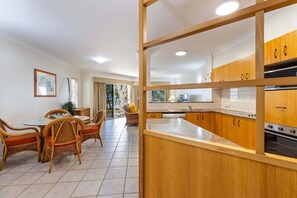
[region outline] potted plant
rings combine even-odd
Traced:
[[[70,101],[65,103],[64,103],[62,107],[63,109],[68,110],[71,115],[74,115],[75,105]]]

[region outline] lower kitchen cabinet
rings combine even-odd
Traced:
[[[221,114],[221,131],[217,134],[239,145],[249,149],[255,149],[255,142],[256,124],[255,120],[251,119],[234,116],[225,114]]]
[[[201,113],[195,112],[188,112],[186,113],[186,117],[185,119],[190,122],[194,124],[211,132],[214,132],[215,126],[215,113],[213,112],[205,112]]]
[[[152,113],[146,113],[146,118],[148,119],[152,118],[150,119],[158,119],[163,117],[161,112],[154,112]]]

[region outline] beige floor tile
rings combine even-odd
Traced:
[[[28,171],[29,172],[47,172],[49,169],[49,163],[39,163],[38,165]]]
[[[99,181],[83,181],[80,183],[72,194],[71,197],[77,197],[92,196],[96,196],[98,193],[102,183],[102,180],[97,180]]]
[[[139,159],[137,158],[130,158],[128,161],[128,166],[139,166]]]
[[[102,152],[98,154],[97,159],[111,159],[112,158],[114,153],[112,152]]]
[[[138,192],[138,178],[134,179],[136,178],[127,178],[126,180],[125,189],[125,193],[133,193]]]
[[[99,148],[91,148],[87,149],[86,153],[89,154],[93,153],[94,154],[100,153],[99,152],[103,149]]]
[[[71,161],[69,162],[58,162],[53,165],[52,171],[66,171],[70,169],[73,165],[75,162],[76,161]]]
[[[128,154],[130,153],[126,152],[115,152],[113,158],[116,159],[127,159],[128,158]]]
[[[81,159],[82,161],[89,160],[93,161],[94,160],[98,157],[99,154],[97,153],[93,153],[87,154],[89,153],[83,153],[81,157]]]
[[[6,173],[0,176],[0,186],[4,186],[9,184],[11,183],[22,175],[24,173]]]
[[[116,195],[103,195],[96,197],[99,198],[123,198],[123,195],[122,194],[118,194]]]
[[[98,159],[99,160],[95,160],[93,163],[90,168],[93,169],[103,168],[107,168],[109,166],[110,162],[110,160],[108,159],[104,160],[103,158],[102,160]]]
[[[137,152],[129,152],[129,158],[138,158],[139,157],[139,153]]]
[[[67,171],[53,171],[53,172],[49,174],[48,172],[47,172],[38,179],[35,183],[38,184],[50,183],[54,183],[58,182],[61,178],[66,172]]]
[[[58,181],[61,182],[68,182],[81,181],[85,174],[86,174],[87,170],[73,170],[66,172],[66,174]]]
[[[105,179],[118,179],[125,178],[126,176],[126,172],[127,168],[125,167],[119,167],[115,168],[109,168],[106,175]]]
[[[79,182],[69,182],[67,183],[56,183],[51,189],[44,197],[45,198],[66,198],[70,197],[73,192],[77,186],[78,186]]]
[[[20,194],[27,188],[28,188],[29,185],[22,185],[18,186],[7,186],[1,189],[0,192],[0,197],[3,198],[14,198],[16,197]]]
[[[90,168],[90,167],[94,161],[94,160],[90,161],[82,161],[82,162],[80,165],[78,161],[76,162],[75,163],[71,168],[70,170],[81,170]]]
[[[55,184],[34,184],[36,185],[32,185],[28,188],[22,193],[17,197],[19,198],[40,198],[44,196],[53,186]]]
[[[9,185],[17,185],[32,184],[45,173],[43,172],[35,172],[31,173],[26,173],[21,176]]]
[[[112,159],[110,166],[111,167],[126,167],[127,165],[127,161],[129,160],[125,159]]]
[[[28,171],[39,164],[35,163],[32,163],[30,164],[22,164],[16,167],[9,171],[9,172],[14,173],[24,173]]]
[[[129,168],[128,166],[127,173],[127,177],[130,178],[135,178],[139,177],[139,167],[135,167],[131,166]]]
[[[103,180],[102,186],[99,192],[99,195],[105,195],[118,194],[123,193],[124,189],[124,185],[125,181],[124,179],[113,179],[109,180]]]
[[[83,180],[100,180],[104,179],[105,175],[107,171],[107,168],[102,168],[104,169],[89,169],[83,178]]]
[[[124,198],[138,198],[138,196],[139,198],[138,193],[133,193],[131,194],[124,194]]]

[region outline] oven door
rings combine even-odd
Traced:
[[[297,139],[296,139],[292,137],[280,134],[270,131],[265,130],[265,152],[289,157],[296,158],[297,158]]]

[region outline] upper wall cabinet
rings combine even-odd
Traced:
[[[288,60],[293,58],[297,58],[297,31],[294,31],[277,38],[267,42],[264,45],[264,64],[267,65],[275,63],[282,61]]]
[[[215,82],[230,81],[245,80],[254,79],[255,77],[255,55],[251,55],[249,56],[244,58],[227,64],[212,70],[212,81]]]

